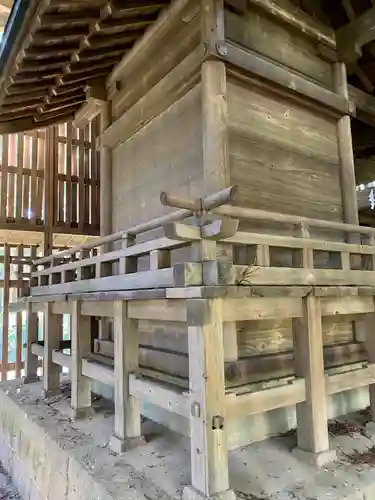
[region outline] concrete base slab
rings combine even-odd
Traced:
[[[147,441],[141,446],[116,455],[110,446],[113,429],[113,404],[93,398],[95,414],[91,419],[70,421],[70,401],[64,394],[45,400],[40,397],[43,382],[27,385],[18,380],[0,383],[0,460],[11,476],[22,498],[36,500],[178,500],[201,499],[198,492],[186,486],[191,484],[190,469],[190,440],[148,420],[142,421],[142,433]],[[360,429],[349,435],[330,436],[330,447],[337,452],[337,461],[329,463],[319,469],[301,460],[291,452],[296,445],[296,436],[293,432],[234,450],[229,453],[229,477],[231,490],[215,500],[256,500],[373,500],[375,491],[375,467],[357,460],[355,454],[371,450],[375,443],[375,434],[370,431],[363,432],[368,415],[355,414],[344,417]]]
[[[120,454],[129,451],[145,444],[147,442],[143,436],[124,439],[119,438],[115,435],[112,435],[110,441],[110,449],[115,453]]]
[[[80,408],[74,408],[70,407],[69,412],[70,417],[73,421],[86,419],[91,418],[95,415],[95,411],[92,407]]]
[[[295,447],[292,452],[297,459],[315,467],[319,468],[331,462],[337,461],[337,454],[335,450],[329,450],[318,453],[309,452],[301,449],[302,448]]]
[[[191,486],[186,486],[183,491],[182,500],[236,500],[237,498],[236,494],[232,490],[228,490],[208,497],[209,496],[204,495]]]

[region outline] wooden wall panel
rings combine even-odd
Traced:
[[[318,56],[316,42],[274,17],[266,15],[264,11],[257,9],[248,2],[246,14],[240,15],[226,10],[225,20],[226,38],[268,57],[322,84],[328,88],[332,89],[333,83],[331,64]]]
[[[163,113],[153,120],[129,139],[117,147],[113,153],[113,231],[117,231],[160,215],[170,209],[161,206],[160,199],[160,191],[167,190],[184,195],[195,196],[201,194],[203,190],[201,112],[200,85],[199,84]]]
[[[236,204],[259,209],[338,221],[342,220],[342,209],[336,131],[335,121],[293,102],[272,94],[266,90],[255,89],[241,81],[230,79],[228,83],[229,143],[231,182],[240,186]]]

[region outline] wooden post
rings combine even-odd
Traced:
[[[3,313],[2,336],[2,346],[1,369],[1,381],[7,380],[8,368],[8,346],[9,324],[9,311],[10,277],[10,248],[8,244],[4,244],[4,277],[3,300]]]
[[[351,122],[350,115],[346,115],[338,120],[337,125],[338,153],[339,151],[341,189],[342,197],[344,222],[351,224],[359,225],[358,203],[357,197],[354,158],[352,141]],[[347,99],[349,98],[346,67],[344,63],[340,62],[334,64],[334,81],[335,91],[341,96]],[[363,321],[354,321],[352,324],[355,338],[359,340],[365,336],[365,325]],[[350,234],[348,238],[348,243],[360,243],[360,234]],[[354,257],[354,263],[361,265],[361,257]]]
[[[375,363],[375,328],[374,323],[375,313],[364,315],[364,326],[366,334],[365,337],[365,345],[369,362],[373,364]],[[370,407],[371,415],[371,427],[374,428],[375,426],[375,384],[370,384],[369,387]]]
[[[351,224],[359,224],[356,187],[354,160],[352,141],[351,124],[349,115],[345,115],[337,121],[337,127],[338,149],[339,154],[341,178],[341,186],[344,214],[344,221]],[[346,68],[344,63],[335,63],[334,72],[335,90],[341,96],[348,99],[348,90]]]
[[[43,397],[49,397],[60,393],[60,379],[61,367],[58,365],[53,363],[52,358],[53,350],[60,348],[60,342],[62,338],[62,315],[57,315],[52,313],[52,302],[48,302],[45,304],[44,315],[44,347],[43,370]]]
[[[322,321],[320,297],[308,296],[303,299],[303,318],[294,318],[292,321],[294,354],[295,358],[295,370],[296,376],[305,378],[306,390],[306,401],[296,405],[297,417],[297,447],[294,452],[310,463],[319,466],[335,459],[336,455],[334,451],[329,451],[328,423],[326,397],[326,387],[324,367]],[[293,264],[296,268],[300,266],[306,269],[314,269],[314,256],[313,249],[303,248],[300,253],[295,255],[293,259]],[[298,229],[302,238],[310,238],[310,232],[308,226],[302,223]]]
[[[100,236],[102,237],[111,234],[112,230],[112,152],[109,148],[101,146],[100,149]],[[112,117],[111,102],[107,101],[102,107],[100,123],[100,133],[103,134],[106,129],[112,124]],[[103,252],[107,252],[109,250],[108,246],[103,246]]]
[[[296,371],[296,376],[305,378],[306,390],[306,401],[296,405],[297,417],[297,448],[293,451],[301,458],[319,467],[336,459],[336,451],[330,450],[327,420],[326,383],[324,369],[322,323],[321,307],[320,298],[312,296],[308,296],[303,299],[303,308],[304,314],[302,319],[295,319],[293,328]],[[299,322],[299,328],[296,327]]]
[[[144,442],[141,432],[140,403],[136,398],[130,395],[129,390],[129,377],[131,373],[137,372],[139,360],[139,343],[138,320],[128,318],[128,303],[125,301],[116,301],[114,304],[114,360],[115,392],[114,396],[115,404],[114,434],[111,439],[111,449],[117,453],[121,453]]]
[[[191,441],[190,445],[191,453],[191,486],[186,487],[183,494],[183,498],[207,498],[214,494],[217,499],[235,498],[234,493],[229,490],[228,463],[228,453],[226,441],[226,422],[224,418],[225,406],[225,386],[223,336],[222,303],[221,299],[189,299],[187,304],[188,339],[189,347],[189,380],[191,411],[190,421]]]
[[[32,343],[37,342],[38,338],[38,317],[37,313],[32,312],[32,302],[27,302],[26,310],[27,332],[27,337],[25,363],[25,371],[24,384],[36,382],[40,379],[37,374],[38,364],[38,356],[32,353],[31,348]]]
[[[82,359],[89,356],[91,351],[91,317],[81,315],[81,301],[74,301],[72,305],[71,326],[71,415],[74,420],[88,417],[94,413],[91,404],[91,383],[90,379],[82,375]]]
[[[112,152],[110,148],[100,146],[100,236],[103,237],[112,233]],[[103,134],[106,129],[112,124],[112,106],[111,101],[106,101],[102,106],[100,118],[100,134]],[[101,318],[99,325],[99,338],[103,340],[109,340],[111,336],[111,326],[109,318]],[[104,276],[111,275],[112,264],[106,263],[101,266],[104,272]],[[110,245],[104,245],[101,250],[102,254],[111,250]]]
[[[202,113],[203,153],[203,164],[205,184],[205,191],[210,192],[219,191],[230,185],[227,127],[227,103],[226,70],[225,63],[217,60],[208,60],[203,63],[201,68],[202,88]],[[216,50],[218,41],[224,41],[224,9],[223,0],[201,0],[201,35],[202,41],[212,50]]]

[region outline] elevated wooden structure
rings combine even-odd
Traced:
[[[38,357],[43,358],[44,397],[59,391],[61,366],[69,367],[72,383],[71,416],[81,418],[91,414],[91,380],[114,387],[115,423],[111,447],[118,453],[142,443],[140,419],[141,403],[148,402],[154,410],[142,412],[191,438],[191,485],[184,490],[183,498],[234,498],[228,475],[228,450],[255,441],[248,418],[282,408],[297,409],[297,454],[319,466],[335,458],[328,444],[327,403],[333,395],[368,385],[373,416],[375,373],[372,327],[375,310],[375,228],[359,225],[357,184],[368,184],[375,110],[374,97],[363,91],[366,72],[359,61],[353,71],[351,46],[362,36],[362,29],[345,30],[351,55],[348,63],[339,24],[327,21],[326,2],[308,2],[313,11],[285,0],[216,1],[212,0],[176,0],[164,7],[158,2],[101,2],[100,20],[89,26],[100,30],[112,15],[134,8],[134,20],[129,12],[112,21],[121,32],[128,31],[129,19],[136,24],[142,20],[141,8],[152,9],[147,29],[114,67],[104,69],[101,82],[85,73],[89,84],[82,108],[74,101],[75,125],[84,127],[100,113],[100,240],[34,260],[29,292],[13,307],[18,311],[26,307],[28,319],[26,383],[37,377]],[[56,90],[70,91],[69,77],[59,75],[37,98],[49,99]],[[70,342],[61,341],[61,324],[63,313],[71,316]],[[47,1],[57,24],[66,22],[66,11]],[[44,312],[44,341],[37,338],[37,316]],[[80,53],[74,57],[77,73],[88,71]],[[27,126],[35,126],[44,107],[37,106]],[[37,23],[27,39],[31,48],[40,35]],[[360,19],[361,13],[349,8],[347,16]]]
[[[38,357],[43,358],[45,396],[60,390],[59,374],[62,366],[70,368],[72,383],[72,417],[81,418],[91,413],[90,379],[115,387],[115,422],[112,448],[119,453],[142,442],[139,402],[148,402],[173,415],[168,424],[172,429],[187,434],[191,440],[192,486],[208,496],[229,490],[227,450],[247,444],[252,440],[243,434],[239,441],[236,423],[247,416],[297,404],[298,453],[320,466],[335,457],[328,447],[326,396],[369,385],[371,398],[375,379],[374,350],[371,331],[365,327],[373,323],[375,311],[374,295],[375,229],[315,219],[302,218],[221,204],[232,198],[234,189],[228,189],[201,201],[185,200],[164,195],[163,202],[182,209],[99,241],[36,260],[29,297],[25,298],[29,321],[29,331],[26,381],[36,380]],[[291,320],[293,331],[293,362],[288,374],[262,383],[250,382],[255,368],[238,359],[238,324],[245,322],[264,322],[276,319]],[[140,365],[140,323],[146,321],[186,325],[188,341],[188,387],[181,377],[169,375]],[[323,323],[325,318],[348,315],[363,322],[362,337],[344,346],[350,353],[347,362],[343,361],[343,346],[323,347]],[[112,355],[114,365],[91,352],[91,317],[112,318],[114,323],[114,342],[95,340],[97,353]],[[274,222],[298,228],[296,236],[277,236],[273,234],[238,230],[240,220]],[[311,236],[316,228],[363,237],[362,244],[317,239]],[[273,263],[272,255],[275,249],[293,250],[294,257],[290,267],[279,267]],[[63,314],[72,314],[71,342],[62,344],[60,324]],[[317,255],[323,250],[337,256],[335,268],[319,266]],[[45,312],[45,335],[43,344],[37,342],[37,312]],[[100,245],[121,241],[121,249],[97,255]],[[143,241],[146,232],[163,227],[164,236]],[[185,248],[185,262],[173,264],[174,254]],[[236,246],[247,257],[242,265],[233,250]],[[144,257],[149,261],[148,270],[140,271],[138,266]],[[70,346],[70,356],[61,352]],[[264,359],[263,370],[271,369]],[[193,223],[186,220],[194,214]]]

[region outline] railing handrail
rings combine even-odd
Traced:
[[[119,240],[127,236],[134,236],[160,227],[165,224],[185,219],[191,216],[202,208],[205,210],[209,210],[218,206],[231,200],[234,195],[237,188],[236,186],[232,186],[204,198],[199,203],[189,201],[189,206],[194,209],[185,208],[162,216],[160,216],[143,223],[134,226],[126,230],[123,230],[95,240],[95,241],[88,242],[57,253],[42,257],[34,262],[35,266],[48,263],[56,259],[67,257],[83,250],[90,250]],[[165,201],[169,196],[162,191],[161,196],[162,204],[172,206]],[[178,198],[172,198],[174,201]]]
[[[211,210],[214,214],[223,215],[234,218],[260,221],[267,222],[273,222],[296,225],[303,224],[311,228],[312,227],[323,229],[341,231],[351,233],[363,234],[375,236],[375,228],[339,222],[329,221],[321,219],[317,219],[273,212],[269,212],[264,210],[254,209],[230,205],[222,205]]]

